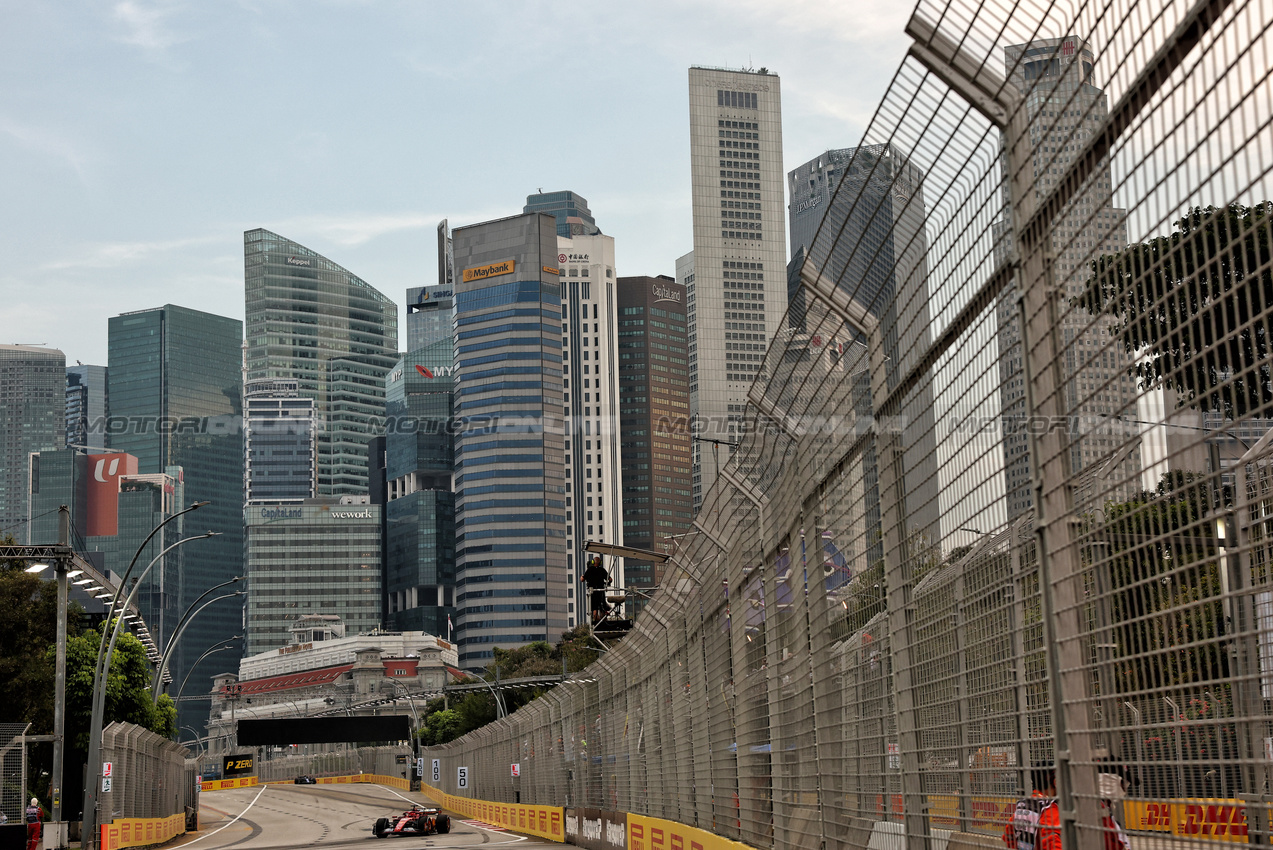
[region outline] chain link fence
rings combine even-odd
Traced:
[[[489,800],[625,811],[678,821],[759,847],[937,848],[954,836],[999,836],[1016,800],[1049,781],[1033,769],[1054,768],[1065,848],[1105,848],[1114,816],[1133,832],[1132,846],[1218,839],[1268,844],[1273,696],[1273,310],[1271,85],[1273,4],[1256,0],[1092,0],[1068,4],[921,0],[906,29],[914,41],[859,146],[850,153],[806,259],[792,274],[792,304],[747,400],[744,435],[630,635],[599,662],[508,718],[430,752],[442,791]],[[1099,786],[1102,772],[1128,780],[1127,804],[1109,805],[1119,794]]]
[[[338,751],[278,756],[257,760],[257,774],[260,782],[272,782],[292,780],[299,776],[342,776],[365,774],[397,777],[408,780],[414,776],[415,766],[415,757],[408,746],[354,747]]]
[[[103,730],[102,761],[110,764],[110,776],[96,780],[103,783],[100,798],[100,822],[105,824],[117,819],[152,819],[187,813],[197,808],[196,789],[196,765],[186,748],[142,727],[129,723],[113,722]]]
[[[30,724],[12,723],[0,724],[0,816],[0,823],[18,824],[23,822],[25,809],[28,801],[26,748],[22,738]]]

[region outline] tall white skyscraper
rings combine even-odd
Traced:
[[[696,421],[701,439],[695,442],[693,485],[696,510],[737,438],[748,389],[758,372],[787,305],[784,179],[779,76],[764,69],[755,72],[693,67],[689,71],[689,86],[693,220],[693,267],[687,287],[691,417]]]
[[[1061,321],[1066,346],[1064,399],[1074,440],[1071,446],[1071,468],[1080,475],[1076,489],[1081,498],[1094,492],[1122,502],[1140,491],[1140,448],[1119,449],[1138,428],[1120,423],[1116,417],[1136,418],[1138,394],[1135,379],[1129,376],[1130,356],[1119,346],[1111,344],[1114,320],[1106,315],[1095,318],[1077,310],[1067,311]],[[1108,97],[1093,77],[1094,55],[1083,40],[1067,36],[1005,47],[1005,60],[1010,82],[1027,98],[1037,198],[1051,192],[1086,140],[1101,126],[1108,112]],[[1065,298],[1079,295],[1090,272],[1089,264],[1092,258],[1127,248],[1125,211],[1113,206],[1111,167],[1106,159],[1052,228],[1051,246],[1056,258],[1056,283]],[[1003,443],[1008,515],[1009,519],[1034,508],[1028,435],[1023,426],[1026,408],[1020,329],[1016,313],[1015,290],[1007,291],[997,306],[1001,406],[1005,428]]]
[[[589,540],[623,544],[621,468],[618,397],[617,300],[613,237],[597,234],[558,238],[558,261],[562,272],[564,404],[570,415],[565,447],[567,542],[571,586],[574,591],[569,617],[571,627],[586,621],[588,608],[579,582],[585,568],[585,545]],[[613,583],[623,587],[622,559],[609,559]]]
[[[557,268],[560,272],[562,303],[562,350],[564,407],[568,425],[564,445],[566,481],[566,540],[570,593],[568,618],[571,628],[587,620],[588,607],[580,581],[585,568],[585,545],[589,540],[623,544],[623,518],[618,397],[617,279],[613,238],[600,232],[584,198],[571,190],[528,195],[524,212],[550,213],[556,218],[558,238]],[[624,586],[623,559],[612,559],[609,564],[614,585]]]

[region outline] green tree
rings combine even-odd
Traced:
[[[116,721],[133,723],[170,738],[176,735],[176,705],[168,695],[161,696],[158,706],[154,705],[150,690],[151,666],[140,640],[128,633],[122,633],[116,643],[106,683],[104,726]],[[87,751],[89,729],[91,721],[91,695],[100,636],[96,631],[90,630],[67,642],[67,734],[76,750]]]
[[[1195,208],[1175,223],[1175,231],[1093,261],[1091,275],[1075,302],[1093,313],[1115,316],[1122,345],[1137,361],[1130,369],[1146,388],[1165,386],[1175,389],[1185,403],[1232,418],[1268,410],[1273,404],[1273,375],[1269,365],[1272,345],[1263,316],[1273,303],[1273,271],[1270,266],[1270,231],[1273,226],[1273,204],[1265,201],[1249,208],[1236,203],[1226,208]]]
[[[54,647],[56,640],[56,622],[57,604],[55,583],[25,572],[26,562],[0,561],[0,665],[0,723],[33,723],[32,733],[47,734],[52,732],[53,719]],[[72,602],[68,611],[68,635],[74,636],[80,633],[82,609]],[[15,543],[11,535],[2,540],[7,546]]]
[[[495,649],[492,662],[487,669],[485,679],[493,683],[497,675],[500,681],[539,676],[560,675],[564,659],[567,673],[578,672],[598,658],[599,650],[587,625],[582,625],[563,634],[556,647],[541,641],[511,650]],[[426,746],[446,743],[495,720],[498,713],[491,691],[484,688],[467,692],[449,699],[434,699],[425,706],[419,741]],[[504,703],[510,713],[552,689],[553,685],[500,690]],[[460,683],[481,684],[481,679],[469,676]]]
[[[1161,688],[1227,679],[1227,657],[1219,642],[1223,620],[1217,552],[1209,521],[1211,488],[1193,473],[1174,472],[1165,474],[1156,489],[1122,503],[1107,503],[1102,534],[1110,551],[1106,568],[1112,584],[1108,612],[1118,650],[1118,689],[1126,694]]]

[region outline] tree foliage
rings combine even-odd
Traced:
[[[0,723],[32,723],[32,734],[48,734],[52,732],[53,718],[54,646],[56,642],[56,623],[57,603],[55,582],[25,572],[26,562],[0,562],[0,663]],[[78,635],[83,611],[72,602],[68,611],[68,635]],[[9,546],[15,542],[10,535],[3,541]]]
[[[582,625],[565,633],[555,647],[541,640],[512,650],[495,649],[493,660],[486,670],[485,680],[492,683],[531,677],[560,675],[563,671],[563,657],[567,673],[580,671],[598,658],[600,649],[591,638],[587,625]],[[425,745],[444,744],[495,720],[498,714],[492,691],[483,689],[471,691],[445,699],[431,700],[425,708],[419,740]],[[530,687],[501,688],[500,692],[507,710],[511,713],[550,690],[553,684]],[[463,683],[481,684],[477,677],[468,677]]]
[[[172,739],[176,734],[176,707],[170,696],[162,695],[158,706],[154,705],[149,687],[152,671],[143,646],[136,637],[128,633],[122,633],[116,643],[107,679],[104,726],[116,721],[133,723]],[[91,692],[100,636],[96,631],[90,630],[67,642],[67,733],[74,748],[87,751],[91,716]]]
[[[1195,208],[1175,223],[1175,231],[1092,262],[1092,273],[1076,303],[1093,312],[1115,316],[1122,345],[1138,360],[1131,369],[1145,388],[1167,386],[1179,392],[1182,402],[1232,418],[1267,410],[1273,403],[1273,377],[1269,364],[1272,349],[1264,313],[1273,305],[1273,270],[1270,266],[1270,231],[1273,226],[1273,204],[1265,201],[1249,208],[1236,203],[1226,208]]]
[[[1166,473],[1156,488],[1126,502],[1106,504],[1104,535],[1111,549],[1106,568],[1112,584],[1109,615],[1118,649],[1118,690],[1129,693],[1227,678],[1227,657],[1219,643],[1223,621],[1217,553],[1210,520],[1211,488],[1193,473]]]

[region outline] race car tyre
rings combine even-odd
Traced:
[[[439,814],[436,819],[436,832],[439,834],[445,834],[449,833],[451,826],[449,816],[441,814]]]
[[[378,838],[384,838],[389,832],[392,826],[390,819],[385,817],[377,818],[372,830],[373,834]]]

